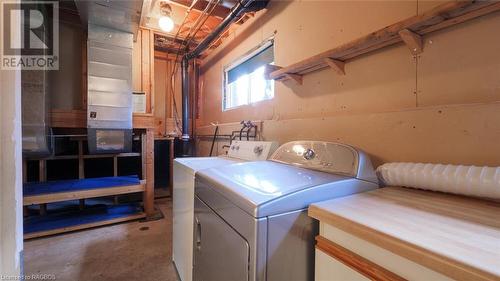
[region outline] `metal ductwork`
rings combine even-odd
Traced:
[[[23,155],[28,156],[37,157],[50,155],[52,151],[52,139],[49,126],[49,97],[47,71],[41,70],[22,70],[22,141]]]
[[[132,58],[133,38],[132,34],[95,25],[89,24],[87,48],[88,58],[88,96],[87,101],[88,105],[87,112],[88,145],[90,153],[106,153],[129,152],[132,148]]]
[[[182,69],[182,139],[186,142],[188,142],[190,137],[189,134],[189,79],[188,72],[189,60],[193,59],[199,56],[215,39],[219,37],[222,32],[232,23],[242,16],[246,12],[261,10],[267,6],[269,0],[262,1],[258,0],[241,0],[235,5],[226,17],[194,50],[184,55],[181,65]],[[185,152],[187,149],[186,145]]]
[[[22,149],[24,157],[44,157],[52,154],[53,144],[53,139],[50,127],[49,113],[50,109],[50,100],[48,74],[48,70],[32,70],[23,68],[21,71],[22,107]],[[44,26],[44,33],[47,33],[46,26]],[[21,55],[25,55],[22,50]],[[30,23],[23,23],[27,25]]]
[[[142,6],[142,1],[138,0],[123,1],[115,0],[107,1],[76,1],[83,22],[88,28],[87,55],[88,74],[87,119],[88,145],[90,153],[115,153],[132,151],[132,58],[133,38],[137,34]]]
[[[134,39],[135,39],[139,28],[139,24],[142,10],[143,2],[142,0],[107,0],[103,1],[77,0],[75,2],[79,12],[81,20],[84,26],[91,24],[109,28],[116,30],[134,34]]]

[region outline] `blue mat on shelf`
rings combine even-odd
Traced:
[[[121,205],[101,205],[79,211],[75,211],[53,214],[42,216],[37,216],[29,217],[24,219],[24,232],[25,234],[62,228],[103,221],[115,219],[141,213],[143,209],[137,204],[123,204]]]
[[[140,184],[139,176],[135,175],[132,176],[110,177],[71,180],[55,181],[44,182],[26,183],[23,187],[23,196],[29,196],[47,194],[62,192],[66,192],[83,190],[104,188],[134,185]]]

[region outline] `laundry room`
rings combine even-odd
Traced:
[[[0,5],[0,63],[0,280],[282,281],[407,280],[500,280],[500,1],[435,0],[346,1],[342,0],[1,0]]]

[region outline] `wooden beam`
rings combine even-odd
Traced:
[[[51,127],[58,128],[87,128],[87,110],[63,110],[53,109],[51,112]],[[154,116],[151,114],[137,113],[133,113],[133,127],[140,129],[150,128],[154,128]]]
[[[405,279],[388,270],[357,254],[321,236],[317,236],[316,239],[317,243],[316,248],[366,277],[371,280],[378,281],[405,281]]]
[[[23,198],[23,205],[26,206],[37,204],[42,204],[72,200],[84,199],[100,197],[131,193],[142,192],[145,190],[145,183],[141,183],[141,184],[125,186],[112,187],[108,188],[92,189],[75,191],[65,192],[60,192],[48,194],[35,195],[31,196],[27,196]]]
[[[150,106],[150,110],[149,112],[154,115],[155,111],[155,99],[154,80],[155,74],[154,76],[155,69],[154,71],[155,61],[154,32],[150,30],[149,35],[149,66],[149,75],[150,79],[149,83],[150,99],[151,97]]]
[[[47,180],[46,165],[46,160],[39,160],[39,182],[44,182]],[[39,205],[39,214],[43,216],[45,216],[47,213],[47,205],[44,203]]]
[[[408,47],[413,54],[419,54],[423,52],[423,41],[422,36],[408,29],[404,29],[404,30],[399,31],[399,35],[404,42]]]
[[[219,18],[224,18],[229,14],[230,10],[230,9],[221,5],[217,5],[212,11],[212,15]],[[206,0],[198,0],[200,1],[196,1],[194,7],[193,5],[193,10],[199,12],[203,11],[208,3]],[[190,0],[171,0],[171,4],[182,6],[182,7],[187,8],[191,6],[193,2]]]
[[[331,58],[342,61],[346,61],[387,46],[399,43],[403,41],[398,32],[407,29],[422,35],[454,25],[488,14],[495,12],[500,10],[500,1],[450,1],[422,14],[408,18],[362,37],[293,64],[271,73],[270,77],[277,80],[287,78],[287,74],[292,73],[302,75],[328,67],[325,58]]]
[[[302,75],[286,73],[285,76],[288,79],[294,80],[297,84],[302,85],[303,81],[302,79]]]
[[[56,128],[87,128],[87,115],[86,117],[87,111],[85,110],[64,110],[52,109],[50,118],[51,122],[51,127]]]
[[[151,217],[154,213],[154,129],[146,129],[145,140],[143,140],[143,146],[146,150],[143,150],[145,163],[143,161],[143,174],[145,171],[145,177],[143,176],[146,181],[146,187],[144,193],[144,209],[147,217]]]
[[[154,117],[152,114],[146,114],[138,113],[134,113],[133,116],[133,127],[139,129],[146,129],[155,128]]]
[[[345,68],[345,64],[343,61],[337,60],[330,58],[325,58],[325,63],[331,68],[338,74],[341,75],[345,75],[345,71],[344,66]]]
[[[85,177],[84,161],[83,152],[83,140],[78,140],[78,161],[79,175],[79,179],[84,179]]]
[[[151,89],[151,84],[150,61],[150,56],[155,54],[150,54],[150,34],[152,31],[143,29],[141,32],[141,71],[140,76],[141,74],[141,83],[142,81],[141,87],[142,91],[146,94],[146,113],[152,113],[152,103],[153,101]]]
[[[170,197],[173,198],[173,164],[175,150],[174,149],[174,139],[170,139],[169,142],[169,189]]]

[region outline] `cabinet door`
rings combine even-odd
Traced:
[[[194,234],[194,266],[193,279],[196,281],[215,281],[234,280],[243,281],[248,280],[249,246],[246,240],[243,238],[204,203],[199,198],[195,197]]]

